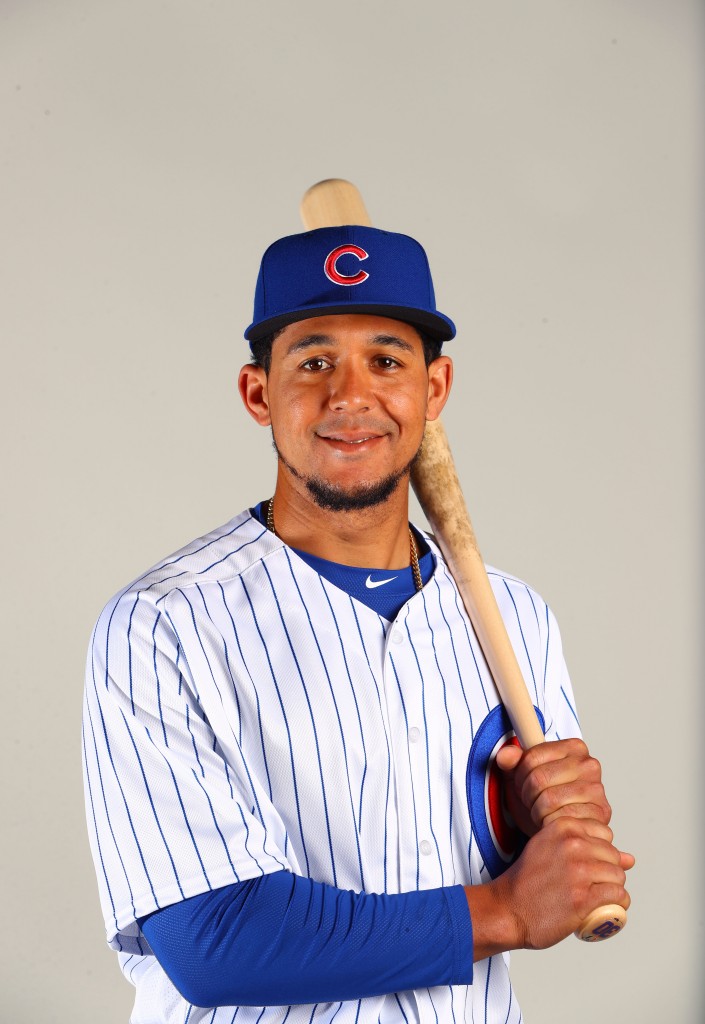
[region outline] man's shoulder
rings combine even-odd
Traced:
[[[543,598],[531,585],[521,578],[502,569],[486,564],[485,566],[488,576],[495,592],[500,591],[504,591],[513,595],[527,595],[535,602],[545,605]]]
[[[102,615],[110,615],[117,605],[141,603],[155,607],[161,606],[173,591],[225,581],[242,574],[272,551],[281,546],[280,542],[246,509],[224,524],[199,537],[162,559],[115,594],[103,609]]]
[[[547,604],[538,592],[529,584],[515,575],[485,563],[485,568],[496,599],[504,615],[507,610],[514,609],[516,615],[521,615],[528,611],[535,617],[543,618],[550,613]],[[438,568],[442,570],[441,575],[454,583],[450,569],[446,562],[434,536],[426,532],[424,536],[436,559]]]

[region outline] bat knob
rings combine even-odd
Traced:
[[[608,905],[593,910],[574,933],[576,937],[583,941],[590,942],[596,942],[611,938],[619,933],[626,924],[627,918],[625,909],[618,905]]]

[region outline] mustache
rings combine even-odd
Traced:
[[[340,416],[327,418],[316,425],[314,429],[315,433],[322,436],[329,436],[341,432],[350,432],[363,430],[372,434],[386,434],[391,432],[392,425],[390,421],[372,417],[370,418],[365,417],[363,422],[359,417],[355,418]]]

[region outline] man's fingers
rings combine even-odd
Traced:
[[[601,779],[602,774],[600,762],[591,756],[582,740],[571,739],[542,744],[523,752],[518,759],[514,751],[503,754],[499,765],[507,772],[507,783],[530,814],[534,826],[539,827],[559,816],[588,817],[609,823],[612,811],[606,799]],[[576,809],[582,804],[587,806],[582,810]]]
[[[618,850],[611,841],[611,829],[598,821],[590,820],[563,819],[555,827],[564,831],[570,863],[581,864],[590,881],[588,898],[597,900],[596,906],[619,904],[626,910],[630,904],[630,898],[626,888],[626,871],[632,867],[635,861],[632,855]],[[596,908],[585,906],[585,914]],[[577,876],[579,890],[581,872]]]
[[[596,848],[600,848],[604,857],[617,863],[619,852],[612,844],[612,830],[601,822],[593,819],[563,819],[557,823],[558,827],[566,829],[567,833],[579,840],[584,840],[591,843],[595,841]]]
[[[595,906],[591,907],[592,910],[609,905],[616,904],[628,910],[632,900],[623,885],[604,882],[600,882],[591,887],[591,894],[594,898]]]
[[[571,818],[561,821],[558,826],[578,840],[583,837],[592,844],[593,839],[599,841],[592,846],[592,851],[595,856],[619,868],[620,872],[626,872],[634,866],[636,859],[631,853],[619,850],[614,846],[612,829],[598,820],[587,818]],[[543,826],[548,829],[548,822]],[[620,874],[620,878],[624,877]]]
[[[591,756],[585,743],[578,738],[540,744],[524,752],[512,744],[504,747],[497,753],[497,765],[504,774],[506,799],[509,811],[521,829],[528,835],[533,835],[534,831],[560,819],[594,820],[608,826],[612,813],[602,782],[602,770],[599,761]],[[609,842],[613,836],[609,832],[604,835]]]
[[[601,823],[604,827],[606,836],[610,842],[613,837],[612,832],[609,826],[609,816],[604,813],[604,805],[599,803],[577,802],[559,806],[554,810],[542,816],[538,813],[535,817],[532,808],[532,819],[544,826],[562,817],[569,817],[575,819],[584,819]]]
[[[596,819],[607,825],[611,818],[611,808],[606,799],[601,785],[575,783],[571,785],[553,787],[541,793],[531,806],[531,816],[537,827],[561,816]]]
[[[523,761],[516,769],[515,783],[525,803],[531,806],[542,793],[548,790],[579,783],[601,788],[601,765],[595,758],[589,757],[584,758],[566,757],[548,762],[543,762],[528,770],[527,762]]]
[[[591,758],[586,744],[580,739],[572,738],[566,740],[548,741],[524,751],[517,774],[522,784],[533,771],[560,761],[568,760],[581,761]]]

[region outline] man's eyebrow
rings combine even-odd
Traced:
[[[375,344],[397,348],[409,352],[413,352],[414,350],[413,346],[405,340],[394,335],[378,335],[373,338],[370,344]]]
[[[304,337],[290,344],[286,351],[286,355],[293,354],[314,346],[323,345],[335,345],[336,343],[332,337],[324,334],[312,334]]]
[[[324,334],[311,334],[291,343],[286,351],[286,355],[296,354],[309,348],[321,345],[336,347],[340,344],[338,340],[332,336]],[[369,346],[381,346],[399,349],[408,352],[414,352],[413,346],[408,342],[394,335],[380,334],[369,339]]]

